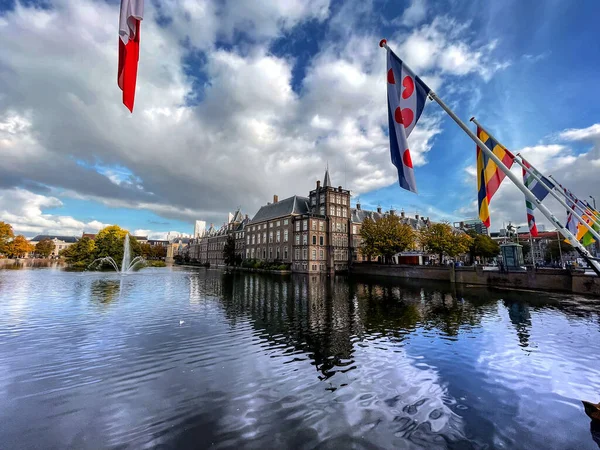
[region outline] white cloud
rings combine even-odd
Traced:
[[[115,25],[118,4],[102,2],[55,0],[52,9],[43,10],[18,4],[14,11],[4,13],[0,30],[0,51],[2,106],[0,110],[0,188],[34,185],[51,190],[54,199],[59,195],[100,202],[107,206],[147,209],[165,217],[185,220],[202,219],[217,223],[239,204],[251,215],[275,193],[281,197],[308,192],[329,161],[334,184],[345,182],[357,194],[396,183],[396,172],[390,161],[385,100],[385,59],[375,36],[347,29],[347,40],[325,40],[309,62],[297,89],[293,90],[295,59],[270,53],[270,42],[308,20],[322,21],[330,15],[328,0],[210,2],[185,0],[168,0],[148,9],[142,25],[140,62],[135,111],[131,116],[122,105],[115,78],[117,61]],[[411,32],[404,42],[413,42],[406,55],[436,88],[449,75],[484,74],[473,61],[491,62],[492,46],[474,46],[461,35],[465,26],[450,20],[437,19]],[[442,130],[440,117],[428,109],[409,140],[414,165],[427,164],[427,153]],[[240,30],[250,37],[225,49],[214,46],[217,39],[231,39]],[[190,50],[202,54],[197,67],[183,67]],[[27,197],[41,211],[30,217],[43,217],[44,202]],[[202,101],[193,106],[186,103],[190,96]],[[60,222],[43,227],[60,229]],[[334,16],[331,22],[347,23]],[[34,226],[27,219],[22,226]]]
[[[31,238],[37,234],[80,235],[84,232],[95,232],[108,225],[95,220],[84,222],[69,216],[46,214],[42,213],[42,209],[62,207],[62,203],[58,198],[40,195],[21,189],[1,189],[0,194],[0,218],[12,225],[16,234],[23,234]]]
[[[427,0],[412,0],[409,6],[405,10],[401,18],[400,22],[404,25],[413,26],[421,22],[426,18],[427,12]]]

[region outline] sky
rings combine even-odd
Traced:
[[[385,52],[377,44],[386,37],[391,48],[465,121],[474,116],[511,151],[520,153],[545,174],[552,174],[581,198],[600,197],[600,103],[598,25],[600,2],[582,0],[575,9],[565,1],[353,0],[147,0],[141,30],[141,46],[135,109],[132,115],[123,105],[116,82],[119,4],[118,0],[0,0],[0,220],[11,223],[16,232],[31,236],[42,233],[77,235],[115,223],[136,233],[156,238],[192,233],[195,219],[221,225],[239,207],[251,217],[276,194],[281,199],[295,194],[306,196],[329,165],[332,183],[350,189],[363,208],[390,208],[450,222],[477,217],[475,144],[431,101],[409,139],[419,195],[399,188],[396,169],[390,162],[387,122]],[[492,231],[509,224],[526,224],[524,197],[507,179],[491,201]],[[566,213],[552,200],[545,202],[561,221]],[[548,223],[538,212],[536,218],[539,224]]]

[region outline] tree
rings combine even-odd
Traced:
[[[8,252],[10,256],[17,257],[24,257],[27,253],[34,252],[35,246],[29,243],[26,238],[22,235],[17,235],[14,239],[8,246]]]
[[[61,251],[60,255],[65,258],[68,263],[74,267],[83,268],[87,268],[92,263],[95,258],[96,252],[96,246],[94,241],[88,237],[84,237],[66,249]]]
[[[500,251],[499,244],[488,236],[486,235],[479,234],[472,230],[470,230],[466,233],[472,238],[472,241],[469,248],[469,252],[471,256],[471,264],[473,261],[474,257],[479,256],[485,258],[491,258],[499,255]]]
[[[237,264],[236,250],[235,245],[235,239],[233,234],[230,234],[228,237],[223,249],[223,257],[224,261],[227,266],[233,266]]]
[[[442,262],[444,255],[452,257],[468,252],[470,248],[473,238],[464,233],[454,229],[449,223],[436,223],[420,231],[419,239],[422,246],[430,252],[439,255],[439,261]]]
[[[116,225],[112,225],[100,230],[96,236],[95,241],[96,253],[95,257],[98,258],[110,256],[119,264],[120,264],[123,258],[124,250],[124,243],[125,237],[129,232]],[[141,250],[140,245],[134,237],[130,236],[130,245],[132,258],[141,254]]]
[[[14,237],[12,226],[10,224],[0,221],[0,254],[8,254],[8,247],[11,241]]]
[[[386,263],[391,263],[392,256],[413,246],[416,240],[416,234],[410,225],[402,223],[400,217],[393,214],[389,214],[376,221],[369,218],[364,220],[361,229],[361,236],[362,240],[361,249],[364,254],[370,257],[382,255]]]
[[[553,240],[549,242],[546,248],[545,255],[545,260],[548,262],[556,261],[560,261],[561,257],[561,251],[563,255],[575,251],[572,245],[566,242],[562,239],[559,240]],[[558,249],[560,244],[560,250]]]
[[[55,245],[53,241],[49,239],[44,239],[40,241],[35,245],[35,250],[36,254],[44,258],[45,258],[49,257],[52,253],[55,247]]]

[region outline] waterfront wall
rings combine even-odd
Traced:
[[[453,267],[387,265],[369,264],[354,264],[351,269],[352,273],[357,274],[382,276],[412,279],[424,279],[444,281],[455,283],[509,288],[568,292],[600,296],[600,280],[597,276],[593,276],[561,269],[542,269],[536,270],[532,269],[522,272],[514,272],[504,273],[496,271],[483,271],[482,267]]]
[[[49,259],[37,258],[26,258],[14,259],[2,258],[0,261],[0,269],[8,269],[26,267],[59,267],[67,265],[64,260]]]

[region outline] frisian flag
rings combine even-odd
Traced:
[[[399,185],[403,188],[417,194],[417,189],[413,166],[407,139],[414,128],[422,113],[430,88],[417,76],[407,66],[387,45],[387,77],[388,113],[391,160],[396,167],[398,172]]]
[[[140,30],[140,24],[143,19],[144,0],[121,0],[119,26],[119,47],[118,70],[118,86],[123,92],[123,104],[133,113],[137,75],[139,56]]]
[[[489,210],[489,205],[494,194],[495,194],[506,175],[504,173],[490,157],[477,146],[477,151],[476,155],[477,167],[478,205],[480,220],[489,228],[491,224]],[[484,129],[479,126],[477,128],[477,136],[503,163],[510,170],[514,162],[514,156],[512,153],[490,137]]]
[[[529,170],[523,169],[523,177],[525,186],[535,195],[537,199],[541,201],[545,199],[549,192],[545,185],[550,189],[554,189],[554,184],[547,178],[543,176],[522,157],[521,157],[523,165]],[[535,205],[526,198],[527,219],[531,235],[535,237],[538,236],[538,233],[533,212]],[[542,182],[538,181],[537,176]]]

